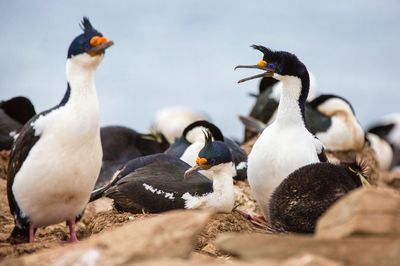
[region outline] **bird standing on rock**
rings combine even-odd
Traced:
[[[7,192],[10,209],[15,221],[15,226],[11,236],[29,235],[29,242],[33,242],[36,228],[67,221],[70,234],[69,242],[76,242],[75,223],[77,216],[83,212],[94,186],[101,167],[102,157],[99,122],[99,108],[94,79],[96,69],[104,57],[105,50],[113,44],[92,26],[88,18],[84,17],[82,23],[83,34],[76,37],[72,42],[69,48],[66,66],[67,90],[61,102],[56,106],[35,116],[24,125],[12,149],[10,158],[7,185]]]
[[[262,60],[255,65],[247,66],[238,66],[235,68],[253,68],[264,70],[264,73],[253,76],[240,80],[239,83],[256,78],[267,77],[272,77],[282,82],[282,89],[280,97],[278,109],[275,121],[266,128],[257,140],[248,158],[248,177],[250,188],[266,217],[268,213],[268,202],[272,192],[291,172],[307,164],[326,161],[323,144],[309,132],[305,126],[304,117],[306,101],[309,89],[309,75],[306,66],[293,54],[282,51],[275,52],[268,48],[254,45],[253,48],[262,52],[264,56]]]

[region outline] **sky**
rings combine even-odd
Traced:
[[[287,0],[275,1],[260,0],[244,1],[171,0],[167,1],[115,1],[95,0],[44,1],[0,0],[0,99],[7,99],[19,95],[28,96],[33,102],[37,111],[43,111],[57,104],[61,99],[66,89],[65,66],[67,51],[70,43],[81,31],[78,25],[83,16],[88,16],[94,27],[116,43],[110,48],[96,74],[96,81],[101,111],[101,125],[123,125],[144,132],[149,128],[156,111],[164,107],[179,105],[189,106],[207,113],[226,135],[242,139],[242,126],[237,118],[238,114],[248,114],[254,100],[247,95],[258,90],[258,79],[237,85],[238,80],[255,72],[247,70],[233,71],[234,66],[240,64],[253,64],[261,60],[261,54],[248,46],[258,43],[276,50],[282,50],[294,53],[316,77],[318,84],[318,93],[333,93],[343,96],[351,102],[362,125],[367,126],[384,114],[400,111],[400,66],[400,1],[394,0],[369,1],[363,0],[320,1],[316,0],[291,1]]]

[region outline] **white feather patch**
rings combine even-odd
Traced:
[[[167,199],[173,200],[175,199],[174,194],[175,193],[170,192],[166,192],[159,189],[155,188],[152,186],[145,183],[143,183],[143,187],[147,190],[155,194],[162,195]]]

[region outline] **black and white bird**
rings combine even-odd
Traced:
[[[251,66],[238,66],[235,68],[258,68],[266,72],[240,80],[239,83],[255,78],[268,77],[272,77],[282,82],[282,88],[276,118],[261,134],[254,145],[252,150],[248,158],[248,179],[250,187],[255,198],[263,211],[266,217],[268,213],[268,203],[270,196],[276,187],[293,171],[305,165],[313,163],[326,161],[323,144],[309,132],[305,126],[304,118],[305,106],[309,88],[309,75],[306,66],[293,54],[281,51],[275,52],[266,47],[253,45],[252,47],[262,52],[264,56],[262,60],[255,65]]]
[[[14,138],[25,123],[31,119],[36,113],[33,105],[29,99],[25,97],[20,96],[4,101],[0,101],[0,150],[10,150],[14,142]]]
[[[146,212],[157,213],[173,209],[210,209],[217,212],[229,213],[233,209],[235,198],[232,175],[232,160],[230,150],[224,142],[212,140],[211,135],[208,131],[205,135],[206,142],[198,154],[195,166],[191,167],[180,159],[167,154],[156,154],[138,158],[129,162],[121,169],[117,171],[110,183],[92,193],[91,200],[95,200],[103,196],[113,199],[115,208],[120,211],[136,213]],[[200,170],[206,171],[212,176],[212,180],[196,172]]]
[[[250,96],[254,96],[256,100],[250,112],[249,117],[251,117],[262,122],[263,124],[268,125],[273,122],[276,116],[276,112],[279,104],[280,95],[282,88],[282,82],[271,77],[263,77],[260,82],[258,94],[250,94]],[[310,82],[310,86],[309,93],[307,99],[309,101],[315,98],[317,88],[317,84],[316,79],[313,74],[309,71]],[[245,128],[244,141],[245,142],[256,136],[255,132]]]
[[[100,128],[100,132],[103,155],[103,161],[100,173],[95,185],[95,189],[102,187],[109,182],[115,172],[129,161],[136,158],[153,154],[164,152],[169,146],[169,143],[162,134],[143,134],[129,128],[121,126],[109,126]]]
[[[35,116],[22,129],[12,149],[10,158],[7,185],[7,191],[10,209],[15,221],[15,226],[11,236],[29,235],[29,242],[34,242],[34,233],[36,228],[67,221],[69,227],[71,243],[77,241],[75,230],[75,218],[83,212],[88,202],[100,170],[102,159],[102,152],[100,139],[99,110],[97,95],[94,80],[96,69],[104,57],[105,49],[114,44],[92,27],[88,18],[84,17],[82,23],[83,34],[76,37],[72,42],[69,48],[66,66],[67,90],[61,102],[56,106]]]
[[[336,152],[349,151],[358,151],[363,148],[365,141],[365,136],[364,131],[357,119],[353,108],[350,102],[343,97],[331,94],[322,94],[311,101],[305,103],[305,122],[306,128],[320,140],[328,151]],[[250,117],[240,116],[242,123],[246,126],[247,132],[252,131],[261,131],[269,125]]]
[[[269,223],[272,230],[278,232],[307,233],[314,233],[318,218],[333,204],[351,190],[364,186],[368,186],[368,175],[366,166],[361,163],[357,163],[336,165],[329,163],[316,163],[308,165],[302,167],[292,173],[276,188],[271,197],[269,207]]]
[[[205,143],[205,140],[203,132],[205,130],[209,131],[213,139],[224,142],[229,148],[231,152],[234,165],[233,166],[233,178],[236,180],[245,180],[247,177],[247,155],[241,147],[234,141],[229,138],[224,137],[220,129],[215,125],[210,122],[203,120],[189,124],[184,130],[181,137],[176,139],[164,153],[177,157],[192,166],[196,165],[196,159],[199,152],[203,147]],[[202,173],[206,175],[208,173]]]

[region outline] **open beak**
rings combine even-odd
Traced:
[[[237,82],[240,83],[250,80],[258,78],[267,77],[271,77],[274,75],[275,71],[275,69],[268,67],[266,61],[262,60],[260,62],[255,65],[239,65],[234,68],[235,70],[239,68],[252,68],[259,69],[265,71],[264,73],[259,74],[245,78],[242,79]]]
[[[186,171],[185,171],[184,175],[184,179],[185,179],[192,175],[192,174],[201,170],[207,170],[211,168],[211,166],[209,165],[196,165],[194,166]]]

